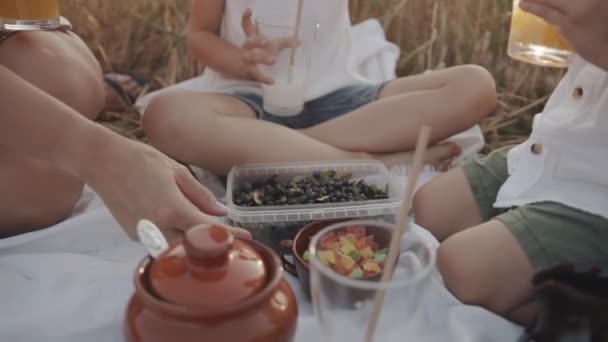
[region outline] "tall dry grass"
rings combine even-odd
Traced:
[[[521,141],[529,131],[532,115],[538,111],[561,76],[561,71],[531,66],[511,60],[506,54],[511,5],[512,0],[460,0],[456,1],[438,0],[350,0],[351,12],[354,23],[372,17],[378,18],[386,29],[388,39],[398,44],[403,50],[397,73],[403,76],[428,70],[466,63],[480,64],[491,71],[495,78],[500,96],[500,105],[496,113],[482,123],[490,149]],[[86,0],[62,0],[63,12],[74,23],[76,32],[81,35],[97,56],[106,70],[133,70],[147,77],[154,87],[166,86],[199,74],[202,68],[190,57],[185,42],[185,33],[188,16],[189,0]],[[136,116],[108,112],[104,117],[105,123],[121,130],[125,134],[138,138],[142,136]]]

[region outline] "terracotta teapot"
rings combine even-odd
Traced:
[[[297,320],[297,304],[294,294],[284,279],[280,259],[271,249],[255,241],[246,241],[235,238],[229,230],[221,226],[202,225],[189,230],[182,241],[173,244],[155,259],[148,257],[139,264],[134,278],[135,292],[128,304],[125,323],[125,335],[129,342],[210,341],[259,342],[288,342],[294,339]]]

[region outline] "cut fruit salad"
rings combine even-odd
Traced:
[[[329,233],[321,238],[318,249],[318,259],[325,265],[341,275],[356,278],[360,278],[378,274],[382,272],[387,255],[387,248],[380,249],[378,243],[374,239],[372,235],[367,235],[365,227],[359,226],[352,226],[343,231]],[[302,255],[303,261],[308,262],[310,258],[309,252],[307,251]]]

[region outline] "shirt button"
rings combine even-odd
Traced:
[[[572,97],[577,100],[582,98],[584,94],[584,91],[582,87],[577,87],[573,89],[572,93]]]
[[[543,145],[539,143],[535,143],[531,145],[531,151],[534,155],[538,155],[542,154],[543,150]]]

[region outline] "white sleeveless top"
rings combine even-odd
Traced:
[[[567,74],[553,93],[543,112],[535,117],[531,136],[528,140],[510,151],[508,155],[509,178],[500,190],[495,207],[505,208],[543,201],[554,201],[593,214],[608,218],[608,73],[578,57],[571,66]]]
[[[319,23],[319,31],[315,43],[315,52],[312,57],[309,75],[308,74],[309,83],[306,96],[306,102],[315,99],[345,86],[367,82],[364,78],[360,77],[355,70],[352,53],[351,24],[348,5],[348,0],[304,0],[303,21],[315,22]],[[241,46],[246,38],[241,25],[242,16],[247,8],[253,9],[255,17],[263,8],[264,0],[225,0],[225,9],[221,29],[221,37],[236,46]],[[260,83],[239,79],[218,72],[210,68],[206,68],[202,80],[212,91],[225,93],[244,92],[262,94]],[[297,1],[285,2],[296,5]]]

